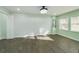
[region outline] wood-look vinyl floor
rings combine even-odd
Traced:
[[[50,40],[44,40],[40,39],[42,40],[35,38],[36,39],[32,39],[28,38],[29,39],[25,38],[17,38],[13,39],[8,39],[0,40],[0,53],[56,53],[57,51],[57,53],[61,52],[65,52],[59,48],[55,43],[54,39]]]

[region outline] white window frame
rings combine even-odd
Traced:
[[[79,16],[73,16],[75,17],[71,17],[71,31],[79,32]]]
[[[68,30],[68,18],[61,18],[63,19],[59,19],[59,29],[64,30]]]

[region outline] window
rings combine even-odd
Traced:
[[[59,22],[59,29],[68,30],[68,19],[66,18],[62,18],[64,19],[60,19]]]
[[[72,17],[71,20],[71,31],[79,31],[79,17],[78,16],[76,17]]]

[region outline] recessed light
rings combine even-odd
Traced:
[[[20,8],[17,8],[17,11],[20,11]]]

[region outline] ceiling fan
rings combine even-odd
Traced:
[[[40,13],[43,14],[47,14],[48,10],[46,7],[47,6],[42,6],[41,10],[40,8]]]

